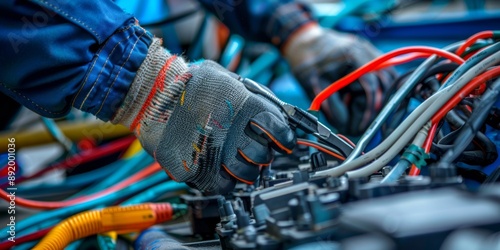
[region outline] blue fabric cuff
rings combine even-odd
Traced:
[[[72,105],[76,108],[96,115],[100,120],[108,121],[120,106],[124,99],[128,91],[130,85],[133,81],[137,71],[142,63],[147,54],[148,48],[152,42],[153,36],[148,32],[137,24],[135,20],[131,19],[127,25],[117,31],[106,40],[94,57],[88,72],[87,72],[75,97]]]

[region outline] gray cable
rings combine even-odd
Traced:
[[[348,163],[344,164],[332,169],[317,172],[316,175],[324,175],[339,176],[348,171],[354,169],[370,162],[380,157],[377,161],[361,169],[349,173],[349,176],[365,176],[373,173],[390,161],[414,136],[421,128],[436,112],[440,108],[459,90],[475,76],[485,70],[489,67],[500,61],[500,51],[494,54],[473,67],[461,77],[453,84],[439,91],[425,101],[406,118],[400,126],[380,144],[376,148],[369,152]]]
[[[374,151],[373,155],[380,155],[384,148],[377,150],[386,141],[392,142],[396,139],[395,143],[387,144],[383,146],[390,146],[389,150],[382,155],[379,159],[363,168],[356,170],[347,173],[349,177],[355,177],[368,176],[381,168],[397,155],[397,154],[411,139],[434,114],[450,99],[461,89],[476,76],[497,63],[500,62],[500,50],[486,58],[478,64],[472,67],[466,72],[454,83],[436,93],[434,96],[438,96],[437,100],[433,101],[430,105],[425,106],[421,105],[385,140],[381,145],[373,150]],[[349,170],[362,166],[365,163],[359,163],[349,166]],[[401,138],[398,140],[396,136],[402,134]],[[368,154],[373,153],[371,152],[362,156],[368,156]],[[377,157],[369,156],[373,159]],[[392,137],[391,140],[386,140]],[[414,112],[418,110],[421,112]],[[419,115],[414,115],[414,113]]]
[[[500,43],[497,43],[478,53],[472,57],[463,64],[458,67],[445,82],[440,89],[444,88],[457,79],[470,69],[475,65],[483,60],[494,52],[500,50]],[[405,160],[400,160],[389,173],[380,183],[389,183],[397,181],[404,172],[411,164],[411,163]],[[429,122],[420,130],[412,143],[418,146],[422,145],[430,128],[430,124]]]
[[[403,174],[406,170],[407,168],[411,166],[411,162],[405,159],[400,159],[398,162],[388,174],[382,179],[381,183],[392,183],[397,181]],[[428,133],[428,132],[431,126],[431,122],[427,122],[420,130],[415,137],[415,138],[411,144],[415,145],[421,148],[427,137]]]
[[[348,163],[352,161],[361,154],[361,153],[380,129],[383,124],[389,116],[401,103],[404,99],[421,79],[425,75],[427,71],[438,59],[438,57],[434,55],[425,60],[411,75],[403,86],[401,86],[390,100],[384,107],[370,125],[361,137],[357,143],[355,148],[343,163],[344,164]],[[462,41],[447,46],[443,49],[449,51],[454,51],[464,42]]]
[[[449,86],[449,84],[453,82],[461,76],[466,72],[489,56],[493,53],[500,50],[500,43],[495,43],[478,52],[457,68],[448,78],[443,84],[441,88],[443,88]]]
[[[429,98],[410,114],[406,120],[388,137],[377,147],[368,153],[361,156],[356,160],[352,162],[350,166],[345,166],[345,169],[351,170],[364,165],[376,159],[376,161],[366,167],[367,168],[371,166],[371,169],[376,168],[382,164],[386,165],[404,147],[424,124],[428,119],[424,121],[420,118],[432,108],[438,100],[443,98],[444,93],[440,93],[434,95]],[[359,172],[348,173],[350,177],[356,177]],[[416,122],[421,120],[424,122],[418,123]],[[391,158],[390,155],[394,155]]]
[[[369,152],[364,154],[360,156],[354,160],[346,164],[342,164],[339,166],[332,169],[322,171],[315,173],[318,175],[326,175],[339,176],[348,171],[368,163],[379,157],[396,142],[401,140],[400,138],[403,134],[404,130],[403,127],[408,128],[413,121],[419,117],[426,109],[432,106],[433,102],[442,97],[442,93],[438,92],[429,98],[425,101],[406,118],[400,126],[395,130],[381,143],[375,148]],[[406,144],[411,138],[410,138],[404,143]],[[398,148],[402,148],[404,144],[403,145]]]

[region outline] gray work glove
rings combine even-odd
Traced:
[[[122,123],[134,131],[146,151],[153,155],[171,178],[180,182],[184,182],[203,192],[211,194],[231,192],[237,180],[250,184],[258,177],[261,168],[269,165],[273,158],[273,149],[285,153],[291,153],[296,141],[295,135],[288,125],[284,117],[275,105],[261,96],[251,93],[225,69],[212,61],[208,61],[188,67],[182,58],[171,55],[161,47],[161,42],[155,39],[121,107],[112,120],[116,123]]]
[[[311,99],[333,82],[362,66],[378,56],[379,52],[368,41],[356,36],[322,28],[317,25],[308,25],[291,36],[283,51],[285,57],[291,66],[293,72],[297,79],[304,88]],[[384,97],[393,82],[394,74],[393,69],[386,69],[367,74],[361,77],[356,81],[333,95],[323,103],[322,110],[329,122],[341,133],[353,136],[362,134],[381,109]]]

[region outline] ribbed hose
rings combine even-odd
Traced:
[[[155,224],[164,222],[170,220],[173,214],[172,206],[168,203],[155,204],[149,203],[122,207],[118,206],[106,208],[99,211],[87,211],[73,216],[63,221],[53,228],[34,249],[46,249],[50,250],[57,249],[63,249],[73,241],[92,235],[117,230],[121,231],[128,230],[140,230],[150,227]]]
[[[61,223],[55,228],[49,232],[49,234],[33,249],[63,249],[69,244],[73,241],[77,239],[86,237],[98,232],[101,227],[101,211],[90,211],[81,213],[66,220]]]

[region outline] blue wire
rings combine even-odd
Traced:
[[[174,181],[170,181],[162,183],[158,185],[138,194],[121,203],[123,205],[128,205],[137,204],[145,202],[154,201],[163,194],[180,190],[184,190],[188,188],[186,184],[182,183],[178,183]]]
[[[42,121],[46,127],[48,131],[54,138],[58,143],[62,145],[67,152],[72,154],[77,152],[77,149],[74,143],[65,136],[57,125],[55,121],[49,118],[43,117],[42,116]]]
[[[61,218],[69,216],[85,210],[92,209],[100,205],[108,205],[113,203],[116,201],[141,191],[149,187],[168,180],[167,175],[162,172],[159,172],[141,181],[127,187],[114,193],[99,197],[93,200],[72,206],[50,211],[45,212],[34,215],[17,223],[15,229],[19,232],[23,230],[30,229],[30,231],[34,231],[44,229],[38,225],[55,217]],[[4,239],[8,238],[8,228],[6,227],[2,229],[0,237]]]
[[[33,249],[38,242],[39,241],[35,241],[31,242],[27,242],[22,244],[18,246],[14,246],[13,248],[10,249],[17,250],[28,250]]]
[[[220,65],[226,68],[229,66],[229,65],[234,59],[242,50],[245,44],[245,41],[241,36],[237,35],[231,35],[227,44],[224,51],[222,53],[220,59]]]
[[[46,183],[38,185],[28,185],[25,187],[21,186],[18,190],[21,195],[24,194],[34,195],[37,194],[48,194],[63,190],[70,190],[80,188],[84,186],[88,185],[97,181],[111,175],[116,170],[118,165],[123,163],[121,161],[117,161],[108,165],[95,170],[80,174],[72,176],[67,177],[64,182],[60,183]]]
[[[365,4],[369,4],[370,0],[351,0],[349,1],[343,1],[345,5],[340,12],[335,15],[330,15],[324,18],[319,21],[321,26],[329,28],[333,28],[341,19],[362,8],[363,8]]]
[[[128,159],[119,160],[116,164],[118,165],[123,164],[120,168],[117,167],[115,173],[111,175],[98,184],[94,185],[83,190],[70,197],[72,198],[97,192],[115,184],[129,176],[134,172],[147,166],[153,163],[154,159],[150,156],[143,150],[142,150],[132,157]]]
[[[252,64],[248,66],[247,70],[242,71],[240,74],[243,77],[247,78],[254,79],[258,76],[263,72],[267,70],[268,70],[279,61],[280,57],[279,51],[277,49],[273,49],[271,50],[266,52],[261,55],[256,59],[252,62]]]

